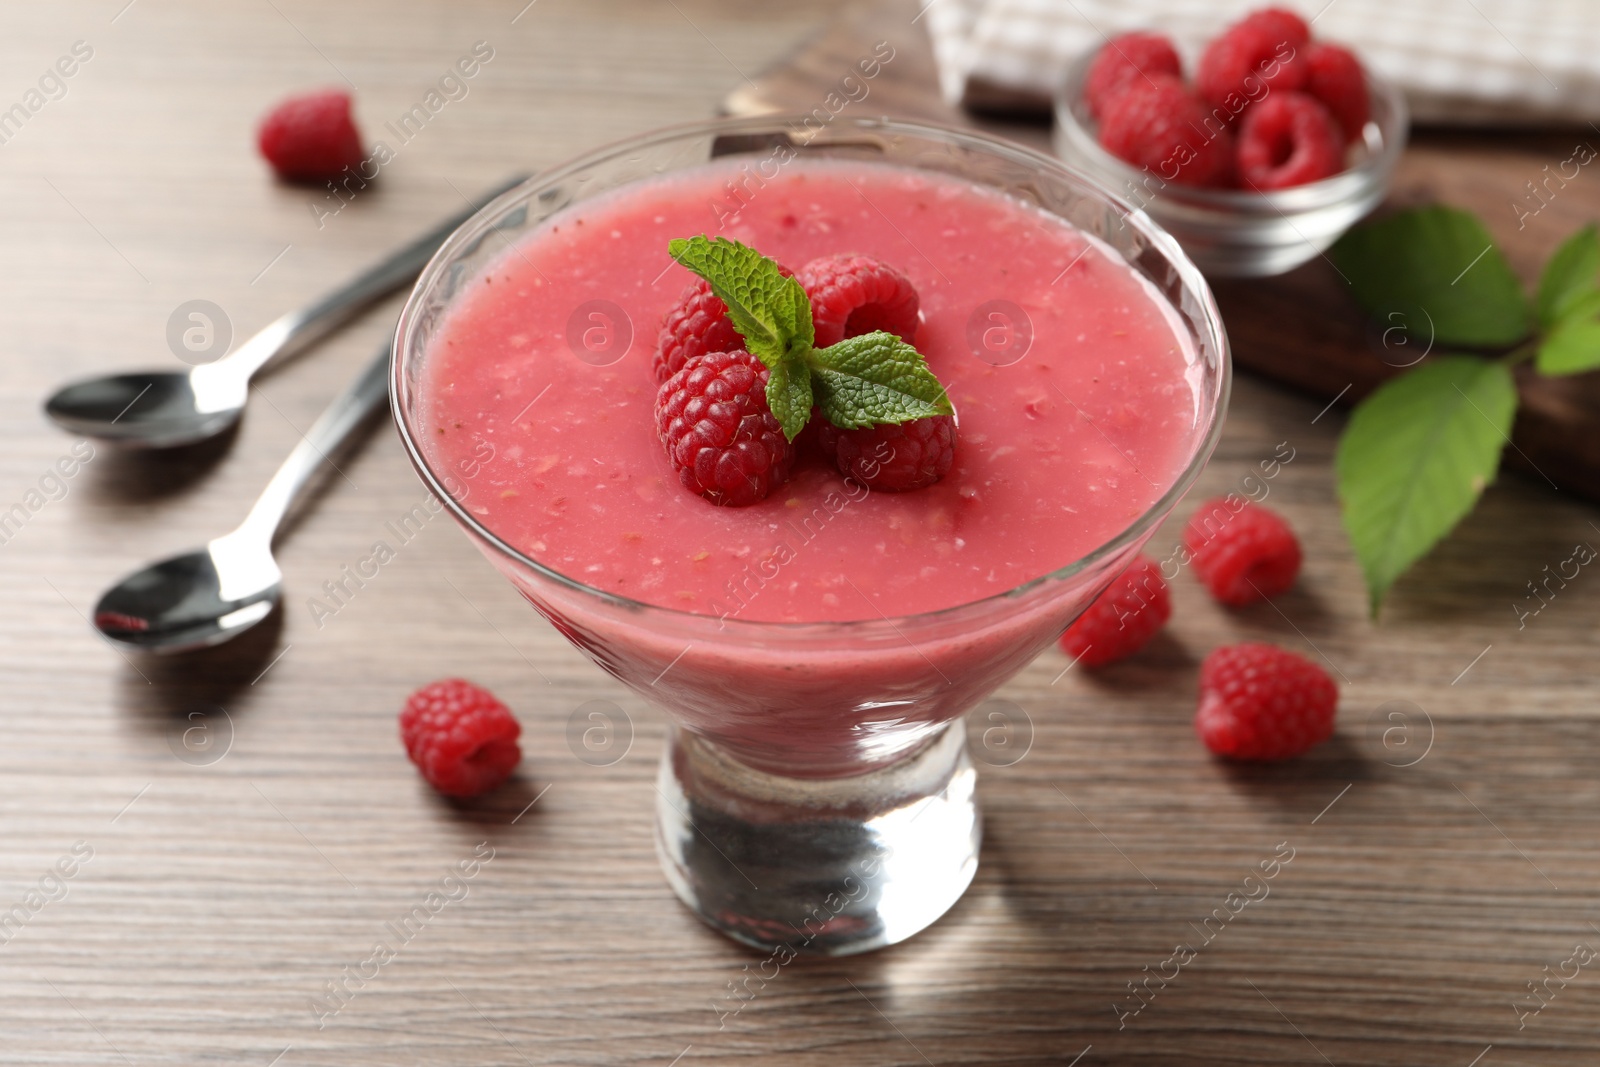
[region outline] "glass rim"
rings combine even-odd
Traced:
[[[800,622],[730,618],[651,603],[590,586],[526,555],[496,535],[447,490],[421,448],[404,403],[407,369],[419,356],[409,341],[421,312],[421,297],[436,287],[460,251],[482,238],[515,208],[533,200],[542,190],[624,152],[687,139],[756,132],[794,134],[804,115],[777,113],[753,117],[713,119],[670,125],[608,143],[542,171],[484,205],[443,243],[423,270],[407,298],[396,324],[390,374],[390,407],[403,447],[426,487],[473,536],[518,567],[534,573],[564,589],[620,609],[659,614],[697,626],[715,622],[723,632],[756,634],[803,633],[823,628],[859,630],[936,622],[993,608],[1051,582],[1072,578],[1126,549],[1166,517],[1199,476],[1219,441],[1231,391],[1232,365],[1230,344],[1215,299],[1201,272],[1173,238],[1144,212],[1092,174],[1040,151],[984,134],[930,123],[884,118],[836,118],[826,131],[832,136],[839,126],[863,134],[905,134],[974,148],[1019,163],[1047,168],[1094,192],[1157,249],[1178,274],[1181,288],[1198,298],[1204,325],[1217,352],[1219,368],[1211,400],[1208,425],[1198,437],[1188,462],[1168,490],[1110,539],[1068,563],[998,593],[927,612],[875,618]],[[795,147],[836,143],[831,137],[807,139]]]

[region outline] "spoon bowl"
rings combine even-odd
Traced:
[[[220,409],[206,410],[201,404],[191,372],[137,372],[93,378],[69,384],[50,397],[45,406],[46,414],[65,430],[135,449],[174,448],[203,441],[225,431],[239,419],[244,407],[244,383],[238,383],[237,397],[223,397]]]
[[[281,593],[281,574],[270,553],[245,561],[246,569],[239,568],[240,555],[217,550],[221,539],[202,549],[171,557],[129,575],[102,596],[94,611],[93,623],[102,636],[116,645],[135,651],[184,652],[217,645],[234,637],[268,617]],[[231,562],[235,573],[225,573]]]

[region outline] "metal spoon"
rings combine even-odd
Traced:
[[[102,596],[92,618],[97,631],[115,645],[134,650],[163,653],[186,651],[221,644],[266,618],[280,595],[282,574],[270,550],[275,532],[311,476],[387,396],[391,342],[386,342],[372,364],[326,409],[280,467],[238,529],[209,542],[205,548],[160,561],[126,577]]]
[[[274,357],[306,347],[366,305],[412,281],[446,238],[478,210],[476,206],[468,208],[308,307],[281,316],[225,358],[181,372],[146,371],[89,378],[60,388],[45,404],[45,413],[66,431],[128,448],[165,448],[197,443],[224,431],[238,419],[245,405],[250,378]],[[520,174],[496,187],[483,198],[484,203],[521,183],[527,177]]]

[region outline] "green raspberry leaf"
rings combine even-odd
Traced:
[[[1389,327],[1402,326],[1419,335],[1430,331],[1439,344],[1490,347],[1510,346],[1526,338],[1530,328],[1529,308],[1517,279],[1480,220],[1470,212],[1440,205],[1409,210],[1348,231],[1329,251],[1329,256],[1348,281],[1356,299],[1373,319]]]
[[[1540,324],[1548,329],[1565,319],[1585,297],[1592,297],[1596,292],[1597,279],[1600,275],[1600,229],[1591,224],[1576,232],[1556,250],[1547,263],[1541,276],[1537,297],[1537,313]]]
[[[929,369],[922,354],[893,334],[878,331],[844,340],[825,349],[813,351],[810,359],[818,408],[826,418],[839,428],[854,429],[882,423],[897,424],[932,416],[953,414],[953,409],[942,385]]]
[[[1600,368],[1600,322],[1592,318],[1575,318],[1561,323],[1540,345],[1536,357],[1536,368],[1542,374],[1556,376],[1574,374]]]
[[[748,350],[775,372],[784,360],[800,357],[814,342],[814,330],[809,299],[797,281],[783,276],[776,263],[741,243],[719,237],[711,240],[702,235],[687,239],[673,239],[668,246],[672,258],[707,281],[715,294],[727,305],[730,321],[745,340]],[[791,368],[791,377],[804,377]]]
[[[1467,356],[1444,356],[1388,382],[1357,406],[1337,448],[1336,468],[1343,521],[1364,572],[1374,617],[1392,583],[1439,541],[1472,509],[1484,488],[1494,480],[1517,406],[1517,391],[1507,365]]]

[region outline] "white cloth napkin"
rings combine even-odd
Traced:
[[[1404,88],[1416,120],[1450,124],[1600,122],[1600,0],[1276,0],[1312,19],[1314,36],[1349,46],[1377,73]],[[1204,43],[1245,12],[1267,5],[1267,0],[931,0],[922,17],[929,25],[944,94],[951,102],[980,107],[1044,107],[1070,61],[1114,34],[1133,29],[1157,29],[1172,36],[1190,71]]]

